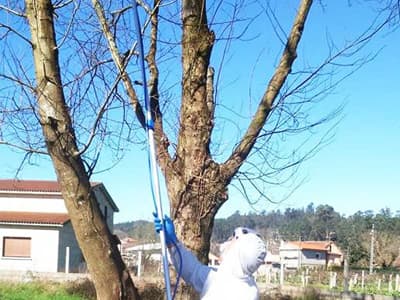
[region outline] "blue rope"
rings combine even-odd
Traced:
[[[146,113],[146,130],[148,135],[149,157],[149,165],[151,181],[151,188],[155,207],[157,215],[162,222],[163,229],[160,233],[161,248],[162,254],[163,266],[167,300],[171,300],[171,287],[169,275],[169,265],[167,256],[165,236],[165,227],[160,196],[158,175],[157,168],[155,148],[154,137],[153,130],[154,132],[154,122],[152,118],[151,109],[148,93],[146,76],[144,58],[144,50],[138,11],[136,1],[134,0],[133,1],[135,25],[137,34],[137,39],[139,51],[139,59],[143,82],[143,89]]]

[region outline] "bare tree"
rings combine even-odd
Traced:
[[[250,201],[249,189],[253,189],[262,197],[269,199],[269,187],[284,184],[291,179],[300,163],[314,154],[325,141],[318,142],[304,152],[298,151],[309,145],[303,139],[293,150],[286,152],[280,146],[286,137],[308,132],[312,137],[314,128],[336,118],[338,109],[314,119],[310,118],[309,112],[322,97],[374,56],[358,57],[357,55],[369,41],[390,19],[374,24],[358,37],[340,47],[330,41],[327,56],[313,67],[305,63],[300,67],[296,67],[297,51],[313,1],[301,0],[290,29],[286,32],[269,1],[252,2],[240,1],[208,3],[203,1],[184,0],[180,3],[155,1],[151,4],[139,0],[144,21],[143,37],[148,51],[146,58],[150,74],[149,87],[159,164],[166,180],[169,199],[178,234],[182,241],[206,263],[215,214],[229,199],[228,187],[236,187]],[[94,277],[99,299],[117,299],[117,292],[121,292],[120,297],[134,297],[134,290],[107,231],[102,224],[94,201],[90,194],[89,178],[104,152],[119,155],[126,141],[143,142],[143,137],[136,129],[145,126],[141,91],[134,86],[142,83],[134,58],[137,54],[131,2],[127,1],[92,1],[92,5],[79,1],[59,1],[53,5],[48,1],[27,1],[27,15],[18,2],[7,6],[0,6],[0,13],[13,20],[10,24],[0,16],[2,50],[10,60],[3,64],[0,76],[7,84],[2,87],[0,144],[12,146],[26,153],[28,159],[35,153],[49,154],[54,164],[79,241]],[[238,138],[232,142],[232,151],[225,151],[218,135],[222,125],[218,121],[220,110],[228,111],[221,98],[221,69],[225,64],[231,42],[244,38],[255,18],[242,15],[247,5],[257,6],[255,17],[263,18],[272,24],[281,51],[274,70],[257,97],[256,106],[245,127],[232,118],[231,123],[238,131]],[[17,41],[34,49],[34,62],[25,59],[15,47]],[[23,23],[28,15],[30,28],[43,31],[38,40],[33,31],[31,40]],[[219,64],[212,65],[212,56],[217,45],[222,45]],[[103,261],[111,269],[104,274],[97,261]],[[116,285],[113,296],[105,293],[111,282]],[[128,105],[133,107],[137,122],[133,120]],[[49,22],[46,27],[37,27],[40,22]],[[36,68],[36,79],[32,75],[32,64]],[[37,12],[43,13],[46,18],[38,19]],[[36,92],[37,102],[32,99],[31,92]],[[44,141],[37,130],[43,128]],[[46,32],[47,27],[55,28],[55,32]],[[45,54],[51,54],[51,61],[46,60]],[[104,258],[108,250],[112,255]],[[122,294],[132,292],[132,296]]]
[[[374,251],[376,251],[375,255],[374,264],[375,264],[383,268],[391,267],[397,257],[399,253],[400,246],[400,242],[397,241],[394,233],[382,232],[376,235],[375,240]]]
[[[228,199],[228,187],[233,180],[246,198],[249,187],[254,189],[263,197],[269,198],[265,188],[270,184],[282,184],[291,178],[300,163],[314,154],[325,141],[321,140],[302,155],[296,150],[288,156],[277,147],[277,138],[308,131],[335,118],[340,110],[335,110],[312,121],[308,117],[307,110],[349,75],[375,56],[373,55],[355,59],[356,55],[388,21],[372,25],[357,38],[340,48],[332,43],[327,57],[319,65],[296,71],[294,64],[297,57],[297,49],[304,30],[306,21],[313,1],[301,0],[290,31],[286,34],[271,7],[261,2],[258,7],[268,17],[283,45],[279,61],[259,100],[258,105],[248,126],[225,159],[220,162],[216,160],[215,145],[219,142],[211,137],[215,133],[218,78],[211,64],[211,55],[216,42],[221,41],[225,32],[231,32],[232,24],[240,22],[239,15],[245,4],[239,1],[231,4],[232,17],[219,27],[214,18],[222,9],[223,4],[207,6],[206,1],[182,1],[181,5],[161,14],[164,9],[161,2],[156,0],[152,7],[140,2],[149,17],[150,28],[144,38],[149,49],[146,58],[150,75],[150,95],[152,111],[155,121],[155,133],[158,149],[158,161],[166,180],[172,215],[180,238],[190,248],[206,263],[215,214]],[[176,122],[171,122],[169,112],[161,109],[172,101],[162,101],[160,94],[160,61],[167,58],[158,54],[159,46],[170,45],[180,45],[179,51],[172,52],[181,58],[181,90],[179,114]],[[112,34],[118,26],[115,16],[122,17],[131,9],[129,5],[114,11],[109,18],[99,0],[92,0],[115,64],[124,78],[126,73],[117,44],[118,35]],[[164,30],[174,33],[179,30],[182,37],[172,41],[159,36]],[[176,137],[165,129],[166,121],[176,125]],[[339,64],[348,70],[346,74],[338,75],[336,70]],[[230,33],[224,37],[230,41],[241,36]],[[222,29],[219,40],[211,27]],[[161,22],[174,28],[169,30],[159,26]],[[130,96],[129,85],[125,85]],[[289,74],[293,79],[288,81]]]
[[[26,0],[25,14],[17,14],[27,18],[31,34],[31,39],[23,37],[23,40],[32,48],[36,84],[32,83],[34,78],[30,78],[28,87],[32,95],[38,102],[32,103],[24,109],[31,112],[38,122],[33,122],[41,127],[47,152],[52,161],[66,206],[79,244],[84,256],[95,286],[98,299],[139,299],[139,296],[118,249],[116,240],[110,231],[100,210],[90,184],[88,172],[81,157],[86,148],[79,149],[72,119],[65,99],[64,88],[61,77],[58,53],[59,47],[56,40],[56,34],[54,28],[54,7],[50,0],[42,0],[36,1]],[[12,102],[19,116],[23,115],[24,110],[18,103],[18,95],[13,95],[7,99]],[[20,80],[16,76],[7,78],[23,87],[26,80]],[[18,32],[8,25],[9,30],[22,38],[22,31]],[[35,147],[28,144],[28,151],[34,151]],[[26,119],[21,118],[21,125],[28,124]],[[28,137],[33,138],[32,132],[28,132]],[[14,124],[14,129],[19,127]],[[96,116],[100,118],[101,113]]]
[[[372,250],[374,251],[373,256],[373,266],[383,268],[387,268],[391,266],[399,255],[400,244],[397,240],[396,234],[392,232],[384,231],[376,231],[374,237]],[[366,233],[361,235],[361,246],[365,252],[369,254],[367,258],[360,261],[360,264],[366,267],[370,264],[371,252],[371,233]]]

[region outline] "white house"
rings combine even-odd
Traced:
[[[326,267],[335,265],[340,266],[343,260],[343,253],[337,246],[337,245],[330,241],[291,241],[287,242],[283,242],[279,248],[280,260],[286,269],[297,269],[305,266],[310,267]]]
[[[59,182],[53,181],[25,180],[0,180],[0,270],[32,271],[37,272],[79,272],[85,270],[84,260],[80,249],[77,243],[67,211],[60,190]],[[118,208],[102,183],[92,183],[92,187],[111,232],[113,228],[113,212],[118,212]]]

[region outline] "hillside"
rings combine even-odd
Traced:
[[[391,266],[398,256],[400,247],[400,217],[398,213],[394,215],[389,209],[382,209],[378,214],[374,214],[370,211],[358,212],[348,217],[341,215],[328,205],[320,205],[315,207],[311,202],[306,208],[279,210],[257,214],[253,213],[243,214],[237,212],[225,219],[215,219],[212,242],[219,243],[228,238],[236,227],[243,226],[256,229],[268,243],[271,252],[276,252],[281,240],[310,240],[321,241],[329,239],[334,240],[344,251],[348,251],[350,264],[362,267],[368,266],[372,226],[374,223],[375,257],[375,265],[383,267]],[[134,221],[115,224],[115,232],[119,237],[128,236],[140,241],[147,242],[157,240],[152,222],[144,221]]]

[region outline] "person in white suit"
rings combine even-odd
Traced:
[[[266,254],[266,247],[260,235],[252,229],[241,227],[236,228],[233,234],[224,245],[221,256],[221,262],[217,269],[203,264],[185,247],[177,239],[174,226],[172,221],[169,217],[165,216],[164,221],[166,243],[170,257],[175,268],[181,275],[185,282],[190,284],[200,295],[200,300],[219,300],[223,299],[236,300],[259,300],[259,291],[255,280],[253,274],[264,262]],[[160,219],[155,215],[154,223],[156,231],[159,233],[163,227]]]

